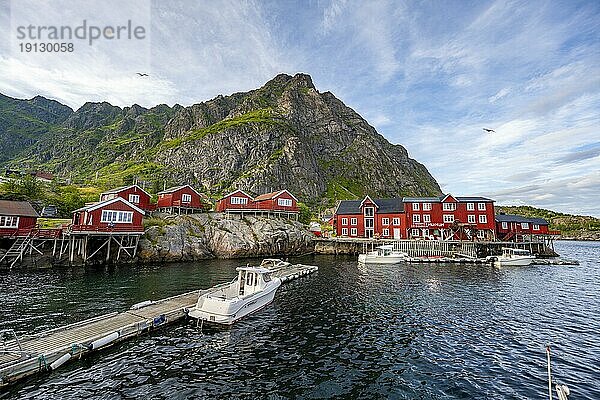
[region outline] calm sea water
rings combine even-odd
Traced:
[[[571,399],[600,399],[600,243],[560,242],[555,246],[563,256],[580,260],[580,266],[537,266],[501,269],[492,267],[451,265],[358,267],[354,258],[319,256],[302,258],[297,261],[319,265],[318,274],[283,285],[271,306],[225,330],[205,327],[202,333],[190,322],[183,322],[124,343],[70,364],[50,374],[26,380],[0,394],[0,398],[47,399],[85,399],[286,398],[507,399],[547,399],[545,343],[552,344],[554,377],[571,388]],[[107,312],[129,308],[131,304],[151,298],[160,298],[232,279],[239,261],[212,261],[199,263],[136,268],[74,269],[11,272],[0,274],[1,326],[23,332],[39,331]]]

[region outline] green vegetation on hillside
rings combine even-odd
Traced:
[[[588,216],[571,215],[544,209],[537,208],[529,206],[496,206],[496,214],[503,212],[507,214],[514,214],[526,217],[545,218],[549,223],[549,228],[553,230],[560,230],[563,236],[577,236],[587,232],[600,232],[600,219],[594,217]]]

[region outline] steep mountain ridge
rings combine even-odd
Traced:
[[[260,88],[248,92],[222,96],[188,107],[159,105],[148,109],[135,105],[121,109],[106,103],[88,103],[49,125],[43,140],[26,143],[10,157],[0,161],[6,166],[48,169],[62,176],[99,185],[129,183],[134,179],[146,181],[158,188],[170,184],[191,183],[214,195],[218,195],[238,187],[253,192],[263,192],[285,187],[297,194],[305,201],[359,197],[367,193],[379,196],[440,194],[440,188],[424,166],[409,157],[403,146],[391,144],[358,114],[329,92],[320,93],[315,87],[310,76],[305,74],[287,75],[281,73]]]

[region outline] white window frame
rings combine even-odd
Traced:
[[[456,209],[456,203],[443,203],[443,211],[455,211]]]
[[[242,197],[232,196],[230,199],[230,203],[233,205],[243,205],[248,203],[248,198],[246,197]]]
[[[423,211],[430,211],[432,208],[432,204],[430,203],[423,203],[423,208],[422,206]]]
[[[478,210],[481,211],[485,211],[486,209],[486,203],[479,202],[478,205]]]
[[[429,214],[424,214],[423,217],[423,222],[426,223],[430,223],[431,221],[431,215]]]
[[[508,229],[508,222],[502,222],[501,224],[501,228],[504,229]]]
[[[420,209],[419,203],[412,203],[412,210],[415,211],[419,211]]]
[[[181,199],[182,202],[185,203],[191,203],[192,199],[192,198],[191,194],[185,193],[183,193]]]
[[[374,227],[374,219],[372,218],[366,218],[365,221],[365,228],[368,228],[373,229]]]
[[[468,203],[467,204],[467,211],[474,211],[475,209],[475,203],[470,202]]]
[[[0,228],[18,228],[19,224],[19,217],[17,216],[0,216]]]
[[[389,230],[388,228],[384,228],[382,231],[382,236],[389,236]]]
[[[400,225],[400,218],[398,217],[394,217],[393,220],[392,224],[396,226]]]
[[[412,228],[411,231],[411,236],[419,236],[420,234],[420,229],[414,228]]]
[[[443,214],[443,222],[446,223],[453,223],[454,221],[454,215],[452,214]]]
[[[133,204],[139,204],[140,202],[140,195],[136,194],[129,194],[128,199],[129,202]]]
[[[348,236],[348,228],[342,228],[342,236]]]
[[[472,214],[469,214],[468,217],[468,223],[473,224],[477,223],[476,222],[476,216]]]
[[[101,217],[101,223],[125,224],[129,224],[133,223],[133,212],[129,211],[113,210],[102,210]]]
[[[521,225],[521,229],[529,229],[529,223],[527,222],[522,222]]]
[[[386,226],[389,225],[389,217],[387,218],[382,218],[382,225]]]
[[[540,225],[538,224],[533,224],[532,227],[533,230],[538,231],[540,230]]]
[[[420,215],[418,214],[413,214],[413,218],[412,219],[413,223],[419,223],[421,222]]]
[[[291,207],[292,205],[292,201],[291,199],[279,198],[278,201],[278,205],[284,207]]]
[[[350,231],[350,236],[357,236],[357,228],[351,228]]]
[[[341,220],[341,224],[342,226],[347,225],[348,225],[348,219],[347,217],[343,217]]]
[[[373,217],[374,215],[374,207],[365,207],[364,210],[364,216],[367,217]]]
[[[351,225],[356,226],[357,224],[357,219],[356,217],[352,217],[350,221]]]
[[[479,239],[483,239],[485,234],[485,231],[483,230],[478,230],[477,232],[477,236]]]
[[[481,214],[480,216],[479,214],[479,223],[482,224],[487,224],[487,216],[485,214]]]

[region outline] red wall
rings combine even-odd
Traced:
[[[221,212],[225,211],[229,209],[235,210],[239,210],[244,209],[242,210],[250,209],[252,202],[252,198],[246,195],[240,191],[237,191],[222,199],[218,200],[215,208],[217,212]],[[231,197],[243,197],[248,199],[248,204],[231,204]]]
[[[33,217],[19,217],[18,228],[0,228],[0,236],[12,236],[19,229],[30,229],[34,228],[37,222],[37,218]]]
[[[520,234],[549,234],[549,230],[548,225],[544,225],[540,224],[539,226],[539,230],[533,230],[533,223],[529,222],[529,229],[523,229],[520,222],[507,222],[508,226],[506,230],[502,228],[502,222],[497,222],[496,227],[498,234],[500,238],[504,237],[508,233],[512,232]]]
[[[84,211],[75,212],[73,218],[73,230],[76,231],[98,230],[103,231],[120,231],[131,232],[144,231],[143,224],[143,215],[129,206],[121,202],[115,202],[90,212]],[[101,222],[102,210],[121,211],[133,211],[132,223],[114,223],[113,227],[109,228],[109,223]],[[92,222],[90,225],[90,217]]]
[[[261,210],[273,210],[282,211],[297,212],[299,209],[296,201],[288,192],[283,192],[275,198],[261,201],[253,201],[251,208]],[[286,199],[291,200],[292,204],[291,206],[282,206],[278,204],[278,199]]]
[[[406,224],[405,215],[402,213],[384,213],[382,214],[375,212],[374,217],[374,233],[383,238],[394,238],[394,228],[400,229],[400,238],[406,238]],[[364,224],[364,214],[337,214],[334,216],[335,230],[337,236],[358,237],[364,237],[365,233]],[[357,228],[357,235],[355,236],[351,234],[351,228]],[[383,218],[389,218],[389,225],[383,225]],[[342,228],[348,228],[348,232],[347,235],[342,235]],[[393,222],[394,217],[399,219],[399,225],[394,225]],[[389,235],[387,236],[383,235],[383,229],[389,229]],[[357,218],[357,224],[352,226],[352,218]],[[347,224],[343,226],[342,220],[347,217]]]
[[[113,198],[117,196],[129,201],[129,194],[138,194],[140,199],[139,203],[131,203],[145,211],[150,211],[155,208],[154,204],[151,204],[149,195],[138,187],[137,186],[133,186],[129,188],[117,193],[103,194],[101,197],[101,201]]]
[[[180,205],[185,207],[194,208],[202,208],[201,198],[194,190],[189,187],[184,187],[174,192],[165,194],[158,194],[158,207],[161,208],[171,207]],[[181,200],[183,194],[189,194],[191,197],[191,202],[187,203],[182,203]]]

